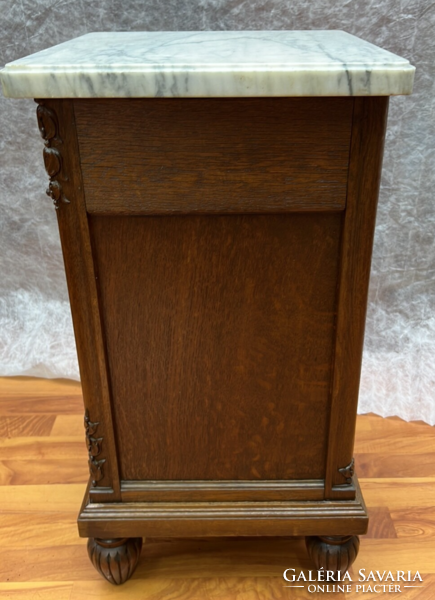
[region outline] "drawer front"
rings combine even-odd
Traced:
[[[353,98],[238,98],[234,99],[142,99],[76,100],[74,104],[87,211],[96,214],[188,214],[275,213],[295,211],[339,211],[345,209]]]

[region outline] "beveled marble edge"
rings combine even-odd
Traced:
[[[144,77],[144,71],[128,73],[128,87],[124,85],[126,76],[124,72],[110,71],[110,78],[112,85],[108,87],[106,74],[95,71],[80,72],[81,84],[79,88],[74,80],[74,73],[58,73],[54,81],[53,74],[44,72],[33,73],[31,77],[20,77],[20,70],[13,73],[1,72],[1,77],[4,96],[14,98],[81,98],[162,97],[166,98],[181,97],[267,97],[338,96],[372,96],[407,95],[412,93],[414,74],[414,67],[395,70],[397,71],[377,69],[370,71],[370,86],[367,85],[367,70],[355,70],[345,73],[340,69],[319,71],[275,71],[272,78],[271,73],[235,72],[230,73],[211,72],[192,72],[189,76],[189,85],[185,87],[185,72],[166,71],[164,83],[151,72],[149,78]],[[120,84],[113,86],[114,80],[118,75]]]
[[[164,32],[100,33],[88,34],[8,64],[0,74],[4,95],[10,97],[50,98],[137,97],[229,97],[280,96],[362,96],[411,94],[415,69],[404,59],[344,32],[334,31],[290,32],[274,31],[216,32]]]

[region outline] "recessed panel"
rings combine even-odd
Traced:
[[[329,400],[335,317],[337,270],[341,223],[340,212],[274,215],[154,217],[89,217],[103,323],[105,330],[121,476],[122,480],[190,480],[323,479],[329,412]]]

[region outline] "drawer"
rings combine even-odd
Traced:
[[[189,214],[276,213],[296,211],[339,211],[345,209],[353,102],[353,98],[228,98],[224,99],[125,99],[75,100],[74,104],[87,211],[96,214],[144,215],[149,214]]]

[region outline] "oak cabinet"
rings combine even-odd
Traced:
[[[44,160],[50,180],[48,191],[56,206],[82,380],[90,479],[78,520],[80,535],[89,538],[88,550],[93,564],[113,584],[130,578],[139,557],[143,536],[307,536],[307,548],[317,567],[344,572],[358,554],[359,534],[366,533],[368,517],[354,469],[353,448],[370,265],[389,93],[409,93],[413,71],[404,64],[402,88],[383,89],[385,61],[373,62],[372,75],[363,80],[355,66],[353,89],[343,92],[343,80],[332,71],[334,95],[322,70],[306,77],[290,65],[274,93],[261,93],[262,80],[224,80],[235,87],[231,94],[189,92],[198,82],[193,67],[184,93],[157,80],[158,91],[133,93],[136,70],[117,72],[117,62],[99,89],[98,73],[77,72],[77,88],[70,70],[49,88],[42,69],[27,93],[51,89],[37,101],[38,124],[45,143]],[[301,80],[302,93],[293,95],[277,88]],[[303,93],[303,87],[315,84],[325,93]],[[213,83],[212,74],[205,69],[200,82]],[[142,64],[144,81],[155,81]],[[249,40],[259,43],[259,32],[250,32]],[[19,77],[11,71],[9,86]]]

